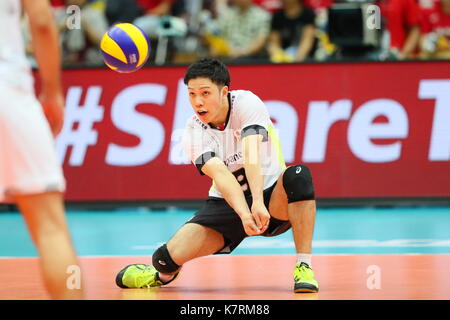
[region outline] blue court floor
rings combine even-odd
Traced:
[[[313,254],[450,254],[450,207],[396,207],[394,208],[319,208],[317,212],[316,225],[313,241]],[[169,239],[196,211],[173,209],[164,211],[141,208],[123,208],[110,211],[95,211],[69,210],[67,216],[73,240],[79,256],[150,256],[154,250]],[[36,257],[37,255],[20,214],[16,213],[0,213],[0,257]],[[270,254],[295,254],[294,245],[291,230],[284,234],[273,238],[257,237],[246,238],[233,253],[237,255]]]

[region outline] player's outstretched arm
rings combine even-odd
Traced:
[[[252,135],[249,135],[242,138],[242,146],[244,161],[244,169],[251,192],[253,200],[251,211],[253,217],[259,229],[263,232],[267,229],[270,219],[270,215],[264,204],[263,194],[264,182],[264,178],[261,169],[261,164],[260,151],[263,135],[259,134]]]
[[[28,15],[32,39],[32,43],[38,65],[40,75],[42,82],[42,88],[40,98],[46,116],[52,129],[54,135],[58,134],[62,127],[64,118],[63,113],[64,100],[62,92],[61,79],[61,59],[59,45],[58,35],[51,7],[48,0],[23,0],[23,6],[26,14]]]
[[[224,198],[233,209],[234,209],[241,219],[246,233],[250,236],[260,234],[261,230],[257,226],[248,207],[245,197],[240,185],[231,172],[230,173],[224,163],[218,158],[214,157],[207,161],[202,168],[202,172],[209,176],[214,182],[217,188],[222,194]]]

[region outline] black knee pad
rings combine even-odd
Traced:
[[[153,266],[160,272],[163,273],[172,273],[176,271],[181,267],[175,263],[172,259],[167,249],[166,243],[159,248],[155,251],[152,257]]]
[[[286,169],[283,175],[283,186],[286,192],[288,199],[288,203],[297,202],[295,201],[311,200],[315,199],[314,186],[313,186],[311,173],[308,167],[303,165],[296,165]]]

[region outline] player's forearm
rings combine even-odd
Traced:
[[[39,67],[39,73],[42,80],[42,90],[48,93],[57,93],[61,91],[61,61],[58,34],[54,22],[53,15],[48,13],[46,21],[36,21],[34,22],[30,21],[30,25],[35,56]]]
[[[244,165],[246,177],[250,188],[253,200],[253,203],[259,202],[263,202],[263,196],[264,178],[261,172],[261,166],[259,161],[255,163],[249,163]]]
[[[251,214],[249,209],[243,192],[239,184],[236,179],[231,173],[227,172],[219,173],[215,176],[214,182],[217,188],[222,194],[224,198],[227,202],[235,211],[241,218],[247,215]]]
[[[264,178],[262,174],[261,166],[260,145],[263,139],[263,135],[251,135],[244,138],[242,142],[244,158],[244,168],[247,179],[253,199],[253,203],[259,202],[263,202],[263,196]]]

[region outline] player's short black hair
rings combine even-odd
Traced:
[[[230,87],[230,75],[228,69],[224,63],[219,60],[210,58],[202,58],[189,66],[184,77],[184,82],[187,86],[189,80],[197,78],[207,78],[220,87],[226,86]]]

